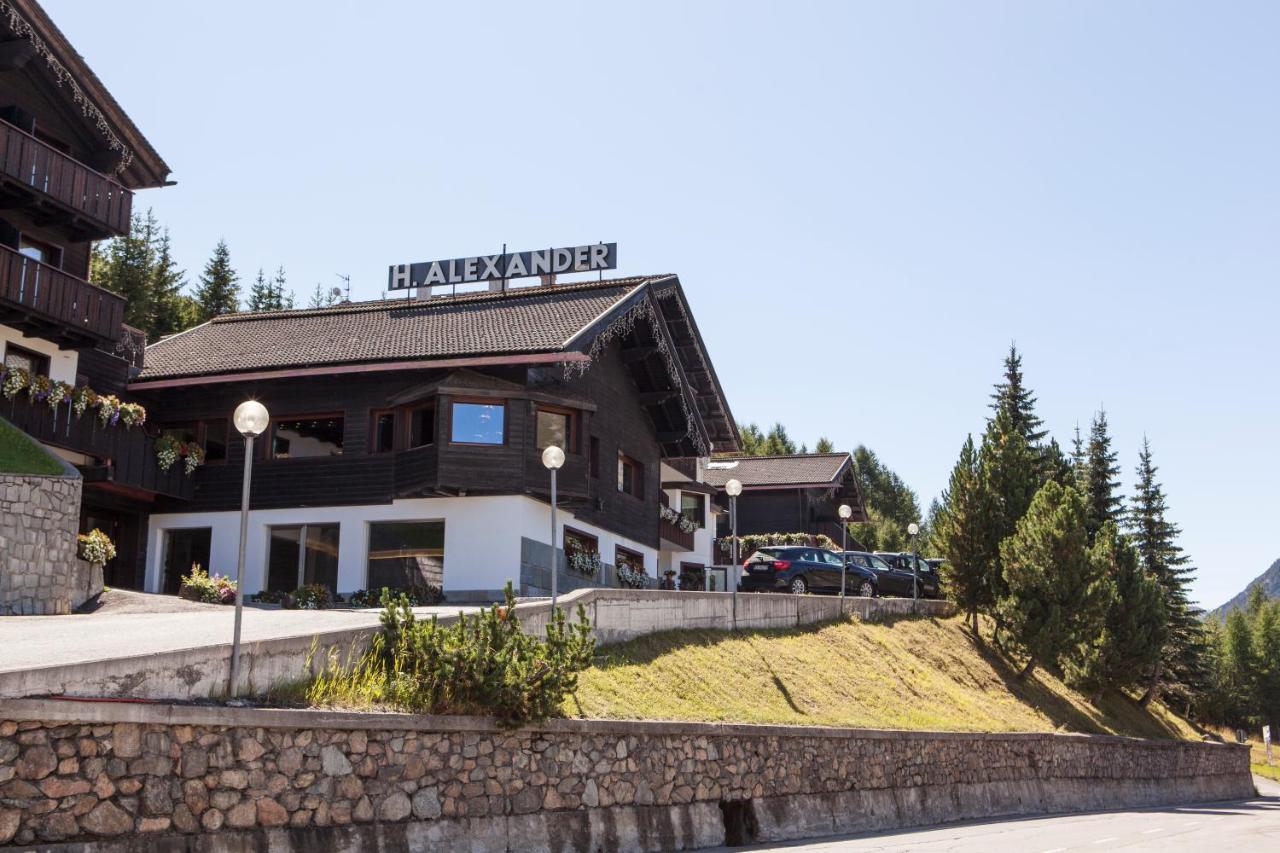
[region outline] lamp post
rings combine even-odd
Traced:
[[[727,579],[731,584],[732,629],[736,631],[736,597],[738,585],[737,580],[733,575],[737,572],[739,556],[736,508],[736,499],[741,493],[743,488],[741,482],[735,478],[728,481],[725,486],[726,492],[730,499],[731,547],[731,565]]]
[[[918,601],[919,585],[919,574],[917,548],[917,536],[919,532],[919,525],[913,522],[908,525],[907,532],[912,542],[913,572],[913,608]]]
[[[542,462],[550,473],[551,534],[550,539],[551,604],[551,619],[554,620],[557,603],[557,558],[556,550],[557,528],[556,520],[557,506],[557,471],[564,464],[565,454],[560,447],[551,444],[542,453]]]
[[[840,597],[841,599],[841,610],[843,614],[843,601],[845,597],[846,583],[846,577],[848,560],[847,553],[847,524],[852,515],[852,510],[850,506],[846,504],[842,504],[837,508],[838,515],[841,520],[842,539],[841,548],[842,564]]]
[[[236,592],[232,652],[228,693],[229,698],[234,698],[237,692],[240,667],[240,648],[242,623],[244,576],[253,451],[255,439],[266,430],[269,422],[269,413],[261,403],[255,400],[248,400],[238,405],[233,414],[233,424],[245,440],[240,526],[236,581]]]

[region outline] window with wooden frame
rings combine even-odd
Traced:
[[[288,415],[272,421],[271,457],[277,459],[320,458],[342,455],[343,451],[345,418],[339,414],[319,414],[315,415]]]
[[[33,375],[48,375],[50,370],[50,357],[11,343],[5,343],[3,365],[7,370],[22,369]]]
[[[686,518],[694,522],[699,529],[706,527],[706,515],[705,511],[706,497],[702,493],[681,491],[680,496],[680,512]]]
[[[61,247],[29,236],[25,233],[20,235],[18,249],[19,253],[31,259],[56,268],[61,268],[63,251]]]
[[[185,444],[195,444],[203,450],[205,455],[204,464],[222,464],[227,460],[229,423],[227,419],[210,419],[208,420],[183,422],[164,424],[160,429],[161,434],[170,436]]]
[[[643,473],[643,465],[637,461],[623,453],[619,452],[618,457],[618,491],[640,499],[644,498]]]
[[[599,555],[599,540],[596,536],[565,526],[563,530],[563,547],[567,560],[572,560],[573,556],[578,554],[589,555]]]
[[[483,399],[458,399],[451,401],[450,432],[450,443],[464,445],[498,446],[506,444],[505,425],[506,404],[504,400],[495,400]]]
[[[577,453],[577,413],[570,409],[551,406],[538,405],[535,414],[535,433],[537,450],[542,450],[553,445],[559,447],[566,453]]]
[[[396,449],[396,411],[388,409],[389,410],[374,410],[370,416],[370,453],[383,453],[390,452]]]
[[[435,403],[411,406],[405,413],[407,444],[408,449],[428,445],[435,443],[436,412]]]
[[[616,546],[614,564],[619,569],[626,568],[634,572],[642,574],[646,573],[643,554],[633,550],[625,548],[621,546]]]

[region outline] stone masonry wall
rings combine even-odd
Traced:
[[[45,614],[66,614],[101,590],[101,572],[97,572],[95,589],[92,569],[77,558],[77,542],[82,484],[78,476],[36,476],[0,474],[0,615]]]
[[[517,731],[502,731],[483,719],[178,706],[128,706],[15,699],[1,706],[0,739],[0,845],[142,836],[304,830],[376,823],[377,833],[419,831],[414,849],[430,849],[461,825],[470,838],[486,826],[527,816],[674,809],[720,819],[722,803],[751,803],[761,836],[788,837],[786,824],[814,820],[797,802],[819,803],[831,795],[889,796],[888,811],[937,791],[946,807],[938,819],[958,819],[964,791],[978,791],[983,808],[998,814],[1011,796],[1054,802],[1047,790],[1059,785],[1103,800],[1097,807],[1251,796],[1247,750],[1230,745],[1047,734],[955,734],[678,723],[560,720]],[[680,828],[678,819],[648,839],[617,836],[605,849],[685,849],[724,840],[724,826]],[[524,839],[531,848],[574,849],[585,836],[559,845]],[[809,834],[833,831],[829,812]],[[850,812],[877,811],[874,799]],[[40,714],[69,719],[22,719]],[[933,813],[920,807],[917,823]]]

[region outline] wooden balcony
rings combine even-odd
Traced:
[[[74,241],[101,239],[127,233],[131,216],[132,192],[117,182],[8,122],[0,121],[0,184],[10,204],[31,205],[38,221],[63,228]]]
[[[126,428],[122,425],[102,427],[94,411],[88,411],[79,419],[71,416],[65,403],[60,404],[55,415],[45,402],[32,401],[24,389],[11,400],[0,399],[0,414],[32,437],[46,444],[62,448],[92,457],[92,461],[79,466],[87,483],[97,483],[140,497],[161,495],[189,500],[193,491],[193,476],[186,475],[183,460],[179,459],[166,471],[160,471],[155,452],[155,440],[140,427]]]
[[[686,532],[681,529],[678,524],[663,517],[660,521],[660,538],[665,545],[669,545],[672,549],[682,551],[690,551],[694,550],[695,532]]]
[[[79,343],[115,342],[121,334],[126,303],[123,297],[53,267],[31,259],[6,246],[0,245],[0,322],[58,342],[69,340]]]

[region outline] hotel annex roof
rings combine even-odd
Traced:
[[[745,488],[758,487],[795,487],[830,485],[837,485],[852,462],[850,454],[846,452],[769,456],[718,457],[711,460],[705,472],[705,482],[721,490],[730,479],[738,479]]]

